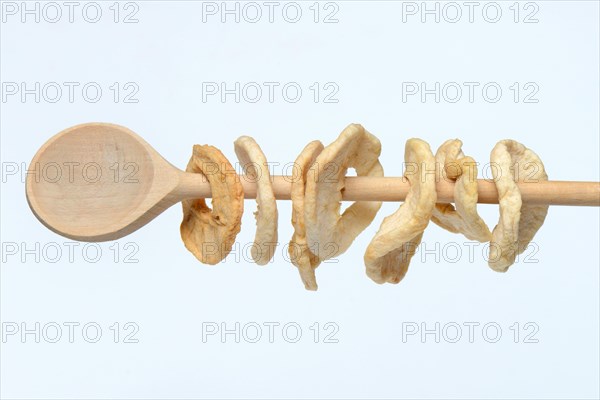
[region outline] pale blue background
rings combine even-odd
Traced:
[[[134,321],[140,326],[137,344],[65,342],[54,344],[11,341],[1,346],[1,396],[9,398],[169,398],[230,397],[509,398],[599,398],[599,209],[553,206],[537,238],[539,263],[518,263],[505,275],[492,272],[479,252],[472,263],[464,255],[459,263],[421,261],[417,254],[402,284],[378,286],[365,277],[362,254],[383,219],[398,207],[390,202],[382,207],[375,221],[334,264],[323,264],[318,270],[319,292],[305,292],[296,271],[278,255],[267,268],[233,260],[214,267],[202,266],[184,247],[179,236],[180,206],[173,207],[143,228],[118,243],[137,242],[139,264],[114,263],[109,256],[96,264],[83,262],[23,263],[13,256],[1,269],[1,317],[3,322],[96,321],[105,328],[115,322]],[[21,23],[14,18],[1,25],[1,81],[99,81],[105,89],[113,82],[138,82],[138,104],[113,104],[107,92],[98,104],[60,102],[56,104],[11,101],[1,104],[1,161],[27,163],[44,140],[68,126],[87,121],[119,122],[140,134],[167,159],[183,169],[195,143],[215,145],[234,161],[233,140],[243,133],[254,136],[271,162],[292,162],[306,143],[317,138],[329,144],[349,122],[360,122],[382,140],[381,160],[387,175],[400,176],[404,141],[413,135],[427,140],[434,149],[450,136],[463,139],[465,152],[484,163],[496,141],[509,137],[520,141],[539,153],[552,180],[599,180],[599,41],[598,2],[539,1],[538,24],[515,24],[507,13],[497,25],[484,22],[478,13],[476,23],[419,23],[416,17],[402,24],[400,2],[339,2],[338,24],[314,24],[308,15],[296,24],[276,23],[202,23],[200,2],[139,2],[138,24],[113,24],[107,17],[99,23]],[[306,88],[313,82],[336,82],[340,88],[338,104],[313,104],[307,91],[299,103],[202,103],[200,90],[203,81],[298,81]],[[401,82],[497,81],[506,89],[513,82],[537,82],[539,104],[514,104],[507,90],[499,103],[401,103]],[[295,345],[279,339],[272,343],[201,343],[202,322],[299,322],[307,337]],[[13,177],[1,185],[2,242],[68,242],[43,227],[28,209],[21,180]],[[487,343],[479,336],[473,344],[464,339],[456,344],[400,340],[403,321],[425,322],[498,322],[506,335],[498,344]],[[338,344],[313,344],[306,329],[315,321],[339,324]],[[536,344],[512,343],[509,325],[532,321],[540,327]],[[431,224],[423,238],[428,244],[466,241]],[[250,243],[254,237],[253,201],[247,201],[239,243]],[[279,202],[281,243],[291,237],[290,202]],[[480,206],[480,212],[492,228],[498,219],[497,206]],[[504,13],[512,2],[501,2]]]

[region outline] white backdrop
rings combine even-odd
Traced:
[[[588,207],[552,207],[530,250],[504,275],[488,269],[484,249],[430,224],[404,281],[397,285],[376,285],[366,277],[361,257],[383,218],[399,206],[388,202],[346,253],[316,270],[320,289],[316,293],[304,291],[296,270],[285,259],[280,245],[273,262],[263,268],[249,262],[242,250],[254,238],[254,201],[248,200],[236,252],[218,266],[201,265],[184,247],[179,235],[181,206],[174,206],[142,229],[118,241],[85,247],[52,233],[38,222],[26,204],[23,172],[38,148],[52,135],[69,126],[88,121],[114,122],[135,130],[173,164],[184,169],[194,143],[215,145],[234,162],[233,141],[242,134],[254,136],[278,173],[314,138],[329,144],[349,122],[361,123],[382,141],[381,161],[388,176],[400,176],[405,139],[416,136],[427,140],[434,150],[447,138],[462,138],[465,152],[484,164],[497,140],[512,137],[539,153],[552,180],[599,180],[599,3],[578,1],[444,3],[340,1],[332,2],[270,3],[167,1],[46,3],[2,1],[1,38],[1,231],[2,255],[0,308],[2,324],[0,395],[4,398],[486,398],[599,398],[599,209]],[[279,202],[279,240],[286,244],[291,235],[290,202]],[[486,205],[479,210],[491,228],[497,223],[498,206]]]

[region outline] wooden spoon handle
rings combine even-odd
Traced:
[[[529,183],[518,182],[524,204],[536,204],[583,206],[600,206],[600,182],[554,181],[540,181]],[[401,177],[346,177],[343,195],[343,201],[403,201],[407,195],[410,185],[408,181]],[[178,189],[179,194],[182,198],[211,198],[211,191],[207,179],[201,174],[184,173],[181,177]],[[498,194],[494,181],[478,179],[478,203],[489,204],[498,204]],[[275,197],[280,200],[289,200],[292,180],[296,177],[288,176],[272,176]],[[454,202],[454,183],[441,179],[436,185],[437,193],[439,202]],[[256,184],[249,178],[243,175],[240,178],[247,200],[256,198]]]

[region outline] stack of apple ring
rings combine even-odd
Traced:
[[[548,180],[543,163],[534,152],[514,140],[501,140],[491,152],[492,172],[499,196],[500,220],[492,232],[477,212],[477,164],[474,159],[463,154],[461,141],[455,138],[444,142],[434,155],[426,141],[414,138],[407,140],[405,148],[405,178],[411,183],[409,192],[397,211],[385,218],[363,255],[367,275],[376,283],[398,283],[403,279],[430,220],[446,230],[480,242],[490,242],[489,266],[495,271],[504,272],[515,262],[516,256],[525,250],[543,223],[549,206],[523,204],[517,182],[525,179]],[[379,161],[381,145],[378,139],[358,124],[352,124],[345,128],[334,142],[325,147],[318,141],[310,142],[296,159],[291,188],[293,234],[288,247],[291,262],[297,267],[306,290],[317,290],[315,271],[321,262],[344,253],[356,238],[374,219],[381,206],[379,201],[356,201],[339,214],[347,169],[352,167],[358,176],[383,177],[383,169]],[[181,227],[181,237],[186,247],[202,263],[215,264],[224,259],[230,251],[241,228],[244,194],[240,181],[233,167],[219,150],[211,146],[195,145],[186,171],[204,174],[203,166],[210,162],[217,172],[205,175],[211,185],[213,210],[208,207],[204,198],[183,201],[184,218]],[[252,259],[259,265],[265,265],[272,259],[278,238],[277,229],[278,211],[266,157],[253,138],[244,135],[235,141],[235,151],[247,177],[254,179],[257,186],[257,228],[251,252]],[[454,204],[437,202],[436,183],[441,179],[454,181]]]

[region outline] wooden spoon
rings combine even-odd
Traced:
[[[63,236],[82,241],[104,241],[118,239],[140,228],[173,204],[188,198],[208,198],[212,194],[205,175],[184,172],[169,163],[139,136],[125,127],[104,123],[87,123],[66,129],[48,140],[38,151],[29,166],[26,181],[26,194],[29,205],[35,215],[46,227]],[[523,201],[533,204],[550,204],[600,206],[600,184],[596,182],[570,182],[548,181],[528,184],[518,182]],[[409,182],[401,177],[346,177],[344,183],[343,200],[403,201],[410,188]],[[479,203],[498,203],[498,194],[493,181],[478,180]],[[293,176],[272,176],[276,199],[289,199]],[[439,202],[452,202],[454,184],[441,179],[436,186]],[[256,184],[241,175],[245,198],[256,198]]]

